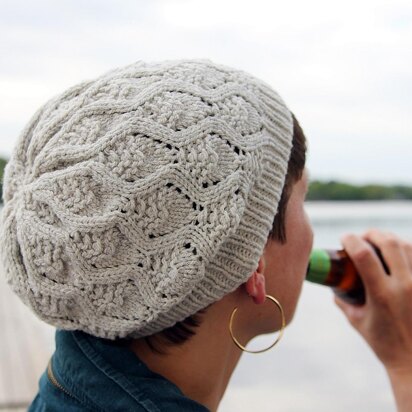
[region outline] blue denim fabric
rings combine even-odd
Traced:
[[[124,411],[169,412],[180,411],[209,412],[207,408],[199,403],[185,396],[181,390],[173,383],[162,376],[152,371],[131,351],[126,348],[114,345],[112,341],[95,337],[80,331],[68,331],[57,329],[55,335],[56,349],[51,358],[53,373],[57,381],[69,394],[57,387],[49,380],[46,368],[39,381],[39,391],[29,407],[27,412],[69,411]]]

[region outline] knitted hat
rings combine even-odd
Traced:
[[[187,59],[147,63],[141,61],[109,72],[94,80],[81,83],[52,99],[39,109],[20,136],[4,172],[4,207],[0,216],[0,250],[2,267],[9,285],[25,304],[42,320],[61,329],[79,329],[101,338],[140,337],[150,335],[171,326],[233,291],[248,279],[256,268],[271,229],[284,183],[292,143],[293,125],[291,113],[281,98],[269,85],[245,72],[214,63],[207,59]]]

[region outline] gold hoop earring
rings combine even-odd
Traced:
[[[243,351],[250,353],[261,353],[266,351],[270,349],[276,345],[282,337],[285,326],[285,318],[283,309],[281,305],[277,299],[270,295],[265,295],[266,297],[267,298],[274,302],[278,307],[281,313],[282,319],[282,324],[279,336],[278,337],[275,342],[265,349],[254,351],[249,350],[247,349],[234,337],[232,329],[233,319],[236,312],[238,308],[236,306],[233,311],[230,318],[229,327],[230,332],[232,339],[237,346]]]

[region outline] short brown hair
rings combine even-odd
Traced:
[[[285,221],[286,207],[294,185],[302,177],[306,162],[306,153],[307,149],[305,136],[299,123],[292,112],[293,124],[293,129],[292,148],[288,164],[288,167],[284,185],[278,207],[269,236],[273,240],[278,241],[281,243],[286,243]]]
[[[287,172],[284,185],[278,207],[278,210],[274,218],[272,228],[269,233],[268,238],[283,244],[287,241],[286,237],[285,224],[286,207],[294,185],[297,181],[301,179],[305,166],[306,160],[306,139],[302,129],[292,112],[293,124],[293,134],[291,154],[289,159]],[[199,326],[202,320],[201,317],[210,305],[170,327],[165,329],[158,333],[144,338],[151,350],[160,354],[165,354],[165,351],[157,346],[159,339],[163,343],[169,346],[182,344],[190,339],[196,333],[193,329]],[[127,345],[133,339],[122,339],[117,343]]]

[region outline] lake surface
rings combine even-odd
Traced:
[[[221,405],[220,411],[246,412],[253,409],[262,412],[284,411],[293,412],[345,412],[349,410],[383,412],[397,411],[385,370],[364,340],[350,325],[340,310],[333,301],[333,292],[327,287],[305,282],[293,321],[285,330],[281,341],[269,351],[259,354],[244,353],[234,373]],[[307,202],[306,209],[313,225],[315,236],[314,247],[340,247],[340,235],[351,232],[359,234],[372,227],[393,232],[412,241],[412,202]],[[276,333],[256,338],[248,344],[248,349],[255,350],[269,346],[277,337]]]
[[[253,410],[264,412],[284,411],[291,412],[344,412],[351,411],[396,412],[395,404],[385,370],[363,339],[349,324],[333,300],[333,293],[329,288],[305,282],[293,321],[285,330],[281,341],[269,351],[259,354],[244,353],[233,375],[218,412],[249,412]],[[306,208],[314,228],[315,238],[315,247],[340,247],[339,239],[342,234],[350,232],[359,233],[372,227],[390,231],[412,240],[412,202],[308,202]],[[269,346],[276,338],[277,333],[255,338],[247,347],[253,350]],[[50,332],[50,344],[50,353],[54,346],[53,336]]]

